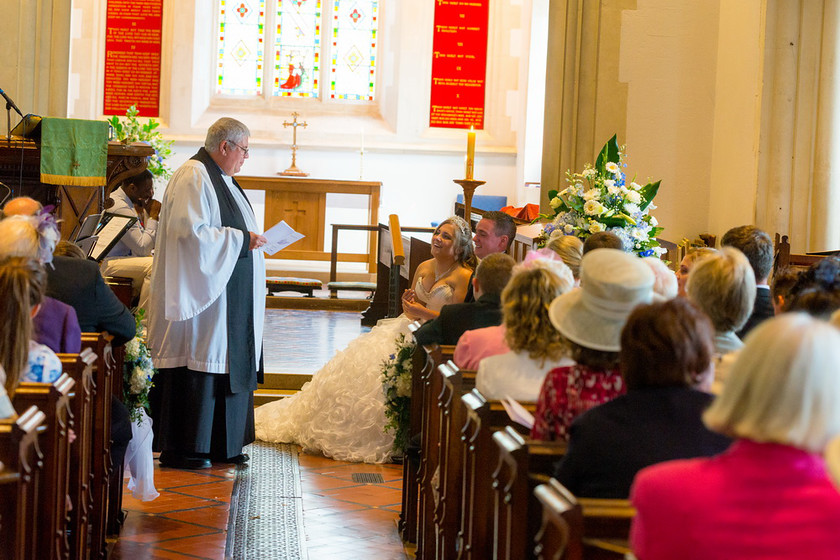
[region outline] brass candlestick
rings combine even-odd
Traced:
[[[462,186],[464,197],[464,218],[471,227],[471,211],[473,194],[476,188],[486,183],[486,181],[481,181],[466,179],[455,179],[454,182]]]

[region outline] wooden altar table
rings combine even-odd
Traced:
[[[367,225],[377,224],[381,182],[315,179],[296,177],[271,177],[237,176],[237,181],[243,189],[265,191],[265,206],[264,223],[267,228],[282,220],[305,237],[282,251],[277,257],[285,259],[329,261],[332,253],[325,251],[326,225],[326,200],[328,194],[355,194],[367,196]],[[376,266],[376,232],[370,232],[368,254],[338,253],[338,261],[367,263],[369,272]]]

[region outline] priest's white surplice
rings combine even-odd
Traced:
[[[155,366],[159,368],[187,367],[191,370],[212,373],[228,373],[227,314],[226,287],[242,248],[243,232],[237,229],[222,226],[218,201],[209,175],[202,162],[190,160],[175,172],[164,194],[156,242],[150,300],[148,342]],[[265,267],[263,251],[253,251],[254,313],[254,337],[257,364],[260,358],[265,312]],[[258,232],[255,216],[249,204],[227,175],[221,175],[232,193],[250,231]]]

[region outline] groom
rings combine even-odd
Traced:
[[[492,211],[485,214],[483,218],[477,223],[473,240],[475,254],[480,260],[493,253],[502,253],[507,251],[511,245],[516,235],[516,225],[511,216],[501,211]],[[474,302],[473,280],[475,273],[470,277],[470,283],[464,303]]]

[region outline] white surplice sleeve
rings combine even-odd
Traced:
[[[195,317],[222,295],[242,250],[245,235],[241,230],[222,226],[218,201],[204,165],[196,161],[189,161],[176,171],[165,192],[157,233],[156,258],[164,261],[165,318],[169,321],[181,321]]]

